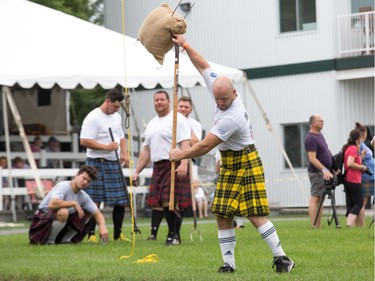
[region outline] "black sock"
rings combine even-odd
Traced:
[[[164,211],[162,210],[158,210],[154,209],[152,210],[151,227],[151,235],[153,235],[156,239],[158,231],[158,230],[162,220],[164,216]]]
[[[184,210],[180,210],[180,218],[177,217],[176,222],[176,233],[178,234],[179,240],[180,238],[180,232],[183,219],[184,212],[182,211]]]
[[[88,226],[88,236],[89,238],[92,234],[93,235],[95,236],[95,232],[96,224],[97,224],[94,217],[91,217],[88,223],[87,222]]]
[[[169,207],[165,207],[164,210],[165,217],[168,225],[168,237],[176,233],[176,226],[177,216],[174,212],[169,210]]]
[[[114,226],[114,239],[118,239],[120,236],[122,229],[122,225],[125,214],[125,206],[119,206],[117,205],[113,207],[112,217]]]

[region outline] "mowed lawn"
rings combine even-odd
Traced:
[[[193,220],[186,217],[182,230],[182,245],[170,247],[163,246],[167,230],[165,222],[161,226],[157,241],[147,241],[150,219],[142,219],[136,220],[143,236],[137,236],[135,243],[123,241],[110,241],[107,245],[83,243],[76,245],[59,245],[41,246],[29,245],[27,233],[18,234],[0,235],[0,280],[169,280],[326,280],[349,280],[374,281],[374,228],[348,228],[344,226],[338,229],[334,225],[328,226],[325,218],[323,229],[310,229],[308,218],[299,216],[284,216],[274,217],[270,217],[276,227],[283,247],[289,257],[295,261],[296,266],[292,272],[287,274],[276,274],[272,268],[272,253],[251,224],[247,221],[245,228],[236,230],[237,245],[235,250],[236,262],[236,272],[232,274],[220,274],[215,271],[223,264],[217,238],[217,228],[214,219],[198,220],[198,228],[204,241],[201,242],[197,231],[193,231]],[[157,259],[152,262],[144,262],[144,258],[151,255]],[[123,230],[130,239],[130,228],[127,224]],[[340,216],[341,225],[345,225],[345,218]],[[371,223],[371,218],[367,218],[367,225]],[[119,259],[123,256],[131,256],[127,258]],[[192,233],[193,241],[189,240]]]

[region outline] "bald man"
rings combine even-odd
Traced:
[[[202,156],[217,146],[220,152],[222,163],[220,169],[214,198],[212,206],[212,212],[216,217],[218,228],[218,238],[224,264],[217,271],[221,273],[235,273],[235,264],[234,251],[236,243],[235,231],[233,225],[234,216],[246,217],[256,228],[263,239],[268,245],[273,253],[273,265],[278,273],[290,272],[294,266],[294,262],[288,258],[283,250],[274,225],[266,217],[270,212],[266,192],[263,166],[254,143],[252,127],[243,103],[232,82],[228,77],[217,75],[210,67],[207,61],[194,49],[186,41],[182,35],[174,35],[173,42],[184,48],[193,64],[203,77],[216,104],[214,119],[214,126],[203,140],[186,150],[182,151],[175,149],[170,152],[170,160],[175,161]]]

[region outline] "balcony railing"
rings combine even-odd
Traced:
[[[338,40],[339,56],[341,57],[356,56],[374,54],[375,47],[374,40],[374,27],[375,11],[371,11],[367,12],[353,14],[338,16]]]

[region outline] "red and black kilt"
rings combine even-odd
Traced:
[[[53,222],[56,218],[56,211],[50,210],[47,212],[43,212],[39,210],[37,210],[34,215],[32,219],[29,231],[29,236],[30,244],[45,244],[47,241],[52,228],[52,224]]]
[[[168,160],[163,160],[154,163],[153,168],[153,172],[150,187],[150,191],[148,197],[148,205],[151,207],[161,207],[162,202],[169,202],[170,198],[171,167],[171,162]],[[177,177],[177,173],[175,179],[174,200],[175,204],[178,204],[178,207],[182,209],[187,208],[191,203],[190,174],[188,169],[187,176],[182,179]],[[181,162],[176,162],[176,170],[180,163]]]
[[[47,212],[37,210],[33,217],[30,227],[29,232],[29,236],[30,244],[45,244],[51,231],[53,222],[56,218],[56,210],[50,210]],[[86,216],[80,219],[77,212],[69,215],[68,220],[65,226],[58,235],[55,242],[58,244],[63,237],[67,231],[69,227],[78,233],[72,238],[71,243],[77,243],[81,242],[88,233],[89,227],[87,223],[89,214],[85,212]]]

